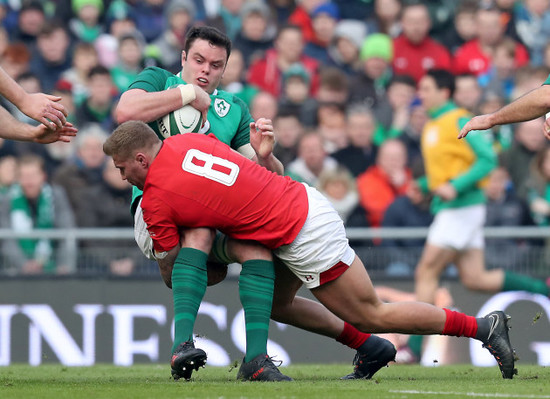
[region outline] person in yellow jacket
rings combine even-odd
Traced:
[[[418,300],[433,303],[441,274],[448,265],[454,263],[458,269],[461,281],[469,289],[491,293],[520,290],[549,295],[550,289],[544,281],[500,269],[486,270],[484,259],[484,241],[483,230],[486,214],[486,199],[482,189],[484,180],[497,165],[496,156],[493,149],[491,136],[480,132],[472,133],[463,140],[457,140],[460,131],[471,116],[467,110],[458,107],[451,101],[454,90],[454,75],[444,70],[430,70],[419,82],[418,96],[429,113],[431,119],[424,127],[421,139],[421,145],[426,174],[418,183],[424,191],[429,191],[434,195],[430,209],[436,215],[430,227],[424,250],[416,270],[415,289]]]

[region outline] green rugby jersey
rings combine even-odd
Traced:
[[[253,120],[248,108],[244,102],[233,94],[217,89],[210,96],[212,101],[207,116],[207,121],[199,133],[206,134],[214,134],[218,139],[236,150],[250,142],[250,134],[249,125]],[[181,74],[175,75],[170,72],[158,67],[148,67],[142,71],[128,89],[141,89],[148,92],[155,92],[162,91],[180,84],[187,84],[181,77]],[[133,190],[131,210],[133,214],[138,203],[137,199],[142,195],[142,192],[134,186]],[[159,132],[159,129],[157,120],[147,123],[156,133],[161,140],[165,139]]]

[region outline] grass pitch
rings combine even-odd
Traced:
[[[193,374],[193,379],[188,382],[171,380],[169,364],[156,365],[142,365],[127,367],[104,365],[71,368],[58,365],[45,365],[34,367],[23,365],[0,367],[0,398],[5,399],[47,399],[136,398],[195,398],[199,399],[216,398],[275,398],[320,399],[331,398],[414,399],[431,398],[513,398],[550,399],[550,367],[519,365],[519,374],[512,380],[502,380],[497,367],[477,368],[468,365],[429,367],[402,365],[393,365],[378,372],[373,380],[343,381],[338,378],[350,372],[352,365],[295,365],[280,368],[284,373],[294,378],[294,382],[274,383],[235,382],[237,369],[226,367],[208,367]]]

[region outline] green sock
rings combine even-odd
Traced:
[[[192,340],[193,329],[199,307],[207,287],[207,271],[206,264],[208,255],[202,251],[190,248],[182,248],[177,256],[172,273],[172,287],[174,304],[175,322],[175,335],[172,352],[176,349],[178,345],[186,341]]]
[[[411,351],[417,358],[420,362],[420,360],[422,356],[422,348],[424,336],[420,335],[411,335],[408,341],[408,345]]]
[[[239,295],[245,314],[246,342],[246,353],[244,361],[248,362],[258,355],[263,353],[267,354],[267,344],[270,316],[272,307],[275,273],[272,261],[258,260],[251,260],[243,263],[239,281]]]
[[[525,291],[533,293],[538,293],[547,296],[550,294],[550,289],[544,281],[540,280],[527,276],[505,271],[504,281],[502,291]]]

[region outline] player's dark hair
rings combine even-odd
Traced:
[[[142,121],[133,120],[125,122],[118,126],[108,138],[103,145],[103,150],[105,154],[112,157],[114,155],[118,156],[123,159],[129,159],[133,154],[139,150],[145,150],[151,148],[160,141],[160,140],[152,128]]]
[[[455,90],[455,78],[453,74],[446,70],[440,69],[434,69],[426,71],[426,76],[433,78],[438,89],[449,89],[449,98],[453,97]]]
[[[185,53],[188,54],[189,50],[194,42],[198,39],[206,40],[211,44],[217,46],[225,48],[227,53],[226,60],[229,58],[231,51],[232,46],[230,38],[222,32],[216,28],[208,26],[194,26],[187,32],[184,49]]]

